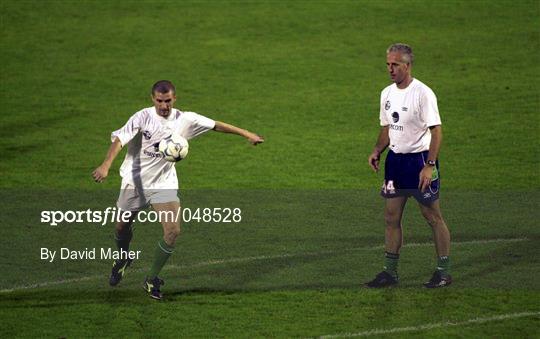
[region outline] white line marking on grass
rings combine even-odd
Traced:
[[[352,248],[347,248],[339,250],[331,250],[312,252],[308,252],[288,253],[272,255],[264,255],[247,257],[220,259],[215,259],[192,264],[178,265],[168,265],[163,269],[181,269],[202,267],[207,266],[263,260],[280,259],[293,257],[314,256],[325,254],[333,254],[345,252],[367,250],[379,250],[384,248],[382,244],[377,246],[368,246]],[[105,274],[74,278],[24,285],[15,286],[11,288],[1,289],[0,293],[12,292],[18,290],[31,289],[84,281],[96,279],[106,279]],[[452,246],[499,243],[509,243],[526,241],[530,239],[524,237],[519,238],[503,238],[465,241],[459,242],[452,242]],[[412,243],[404,244],[403,247],[418,247],[433,246],[433,242],[426,242],[424,243]],[[143,269],[133,269],[129,272],[138,272],[143,271]]]
[[[522,317],[540,316],[540,312],[521,312],[519,313],[512,313],[499,315],[488,317],[480,317],[458,322],[453,322],[449,321],[415,326],[401,327],[385,329],[376,329],[353,333],[346,333],[329,335],[325,335],[318,337],[323,339],[334,338],[362,337],[382,335],[406,332],[424,331],[434,329],[456,326],[460,327],[474,324],[478,324],[509,319],[524,318]]]
[[[103,278],[103,275],[97,275],[93,276],[85,276],[85,277],[65,279],[54,281],[45,282],[26,285],[15,286],[11,288],[5,289],[0,290],[0,293],[4,293],[11,292],[18,290],[31,289],[50,286],[65,284],[90,280],[97,278]]]

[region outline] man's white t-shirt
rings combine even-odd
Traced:
[[[150,189],[178,189],[178,180],[175,166],[173,162],[166,161],[158,149],[159,142],[170,135],[175,131],[188,140],[193,138],[215,127],[215,121],[193,112],[183,112],[173,108],[167,119],[157,114],[155,107],[149,107],[139,111],[132,116],[123,127],[111,133],[111,142],[118,137],[121,142],[122,146],[128,145],[128,149],[120,170],[123,183],[127,183],[139,188]]]
[[[380,122],[381,126],[388,126],[390,142],[389,147],[394,153],[415,153],[429,150],[429,146],[431,141],[431,134],[429,130],[431,126],[441,125],[441,121],[438,109],[436,96],[430,88],[417,79],[413,80],[406,89],[399,89],[395,83],[387,87],[381,92],[380,113]]]

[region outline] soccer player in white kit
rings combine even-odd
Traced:
[[[180,218],[176,217],[180,210],[180,203],[177,195],[178,183],[176,169],[173,163],[165,160],[158,149],[159,142],[174,131],[189,140],[209,130],[240,135],[254,145],[261,144],[265,140],[256,134],[223,122],[213,120],[193,112],[184,112],[173,108],[176,98],[175,86],[169,81],[161,79],[152,86],[151,96],[154,106],[143,109],[133,115],[123,127],[111,133],[112,144],[103,163],[93,171],[92,176],[96,182],[102,182],[107,177],[111,164],[124,146],[128,144],[128,149],[120,170],[122,181],[117,207],[128,214],[129,221],[116,223],[115,240],[120,251],[128,252],[129,246],[132,236],[132,226],[138,212],[150,205],[158,212],[164,211],[171,217],[161,221],[164,234],[157,245],[154,262],[143,286],[152,298],[160,300],[162,296],[160,288],[165,282],[157,276],[167,260],[173,252],[176,240],[180,232]],[[114,262],[109,281],[111,286],[116,286],[122,278],[126,268],[131,264],[132,260],[128,258],[122,258]]]
[[[385,180],[380,194],[386,199],[384,215],[386,227],[385,232],[385,257],[383,271],[365,285],[374,288],[390,286],[398,283],[397,269],[402,239],[402,217],[406,202],[411,195],[418,201],[420,209],[427,222],[431,227],[438,259],[437,268],[432,277],[424,286],[428,288],[444,287],[451,284],[452,279],[449,273],[450,263],[449,255],[450,245],[450,235],[446,224],[441,214],[439,203],[439,192],[440,180],[438,156],[442,139],[442,131],[436,96],[430,88],[418,80],[412,77],[411,72],[414,57],[411,47],[405,44],[398,43],[390,46],[387,50],[387,68],[393,83],[381,92],[380,113],[381,130],[375,148],[367,160],[374,171],[378,172],[380,156],[388,146],[389,149],[385,164]]]

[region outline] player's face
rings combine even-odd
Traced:
[[[176,100],[176,97],[172,91],[166,93],[162,93],[156,92],[152,95],[152,100],[155,106],[157,114],[164,117],[168,117],[170,114]]]
[[[408,78],[410,70],[410,64],[403,62],[402,54],[398,52],[391,52],[387,54],[387,69],[392,80],[394,82],[397,84],[401,84],[405,80]]]

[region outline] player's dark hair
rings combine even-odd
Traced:
[[[413,64],[414,59],[414,55],[412,49],[409,45],[402,43],[395,43],[391,45],[390,45],[387,50],[387,54],[391,52],[398,52],[402,54],[402,61],[406,63]]]
[[[175,87],[170,81],[166,80],[160,80],[155,83],[152,87],[151,95],[152,94],[153,95],[156,93],[163,93],[161,94],[167,93],[172,90],[173,94],[176,94]]]

